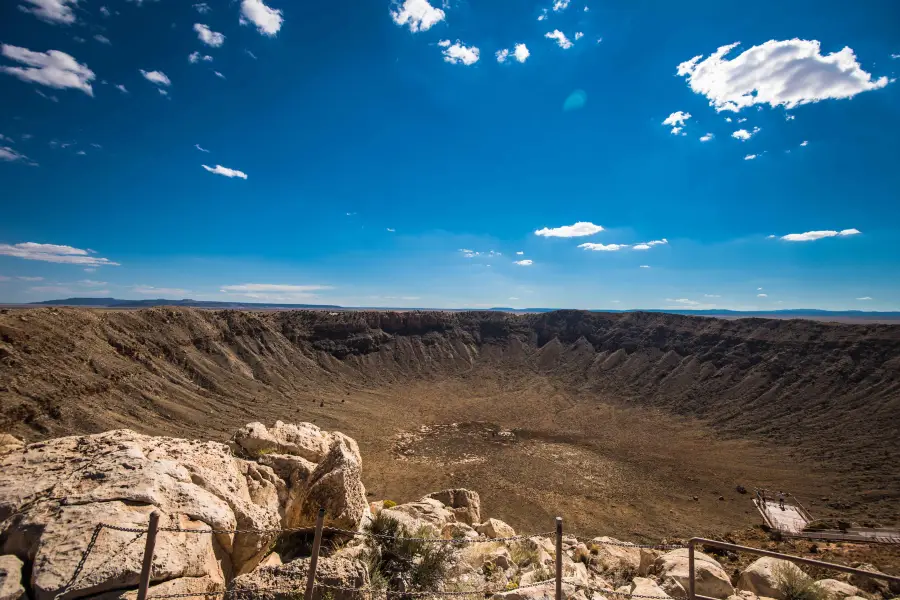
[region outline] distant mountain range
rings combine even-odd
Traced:
[[[540,313],[561,310],[557,308],[518,308],[505,307],[454,309],[430,309],[426,307],[413,308],[407,307],[345,307],[337,305],[203,301],[188,299],[175,300],[169,299],[150,299],[134,300],[110,298],[69,298],[31,303],[31,305],[73,306],[129,309],[159,306],[176,306],[215,309],[244,309],[248,310],[307,309],[352,310],[372,309],[377,310],[481,310],[516,313]],[[739,311],[723,309],[704,310],[632,309],[594,309],[589,312],[654,312],[695,316],[742,318],[751,317],[776,318],[832,318],[870,320],[900,320],[900,311],[884,312],[848,310],[842,311],[834,311],[815,309],[790,309],[767,311]]]

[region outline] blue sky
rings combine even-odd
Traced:
[[[0,301],[24,302],[71,296],[157,297],[381,306],[766,309],[801,308],[900,310],[900,135],[900,4],[889,0],[850,4],[834,1],[675,4],[632,0],[499,0],[488,2],[425,0],[302,3],[273,0],[178,2],[171,0],[10,0],[0,5]]]

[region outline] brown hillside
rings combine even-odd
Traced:
[[[835,324],[797,320],[723,320],[650,313],[608,314],[567,311],[539,314],[411,312],[217,311],[159,308],[135,311],[43,308],[0,313],[0,429],[32,439],[126,427],[149,433],[215,438],[251,420],[313,421],[357,438],[364,452],[366,485],[379,496],[403,499],[458,484],[480,490],[489,511],[523,528],[548,529],[550,513],[559,511],[578,527],[649,537],[720,531],[755,522],[747,497],[733,492],[736,484],[781,487],[796,492],[818,516],[842,515],[889,524],[897,519],[900,480],[900,326]]]

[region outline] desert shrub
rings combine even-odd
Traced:
[[[507,591],[511,591],[517,589],[519,584],[515,581],[511,581],[507,583],[506,588]]]
[[[784,596],[784,600],[827,600],[827,593],[821,588],[810,578],[798,569],[783,564],[779,564],[772,570],[776,580],[776,587]]]
[[[448,544],[437,544],[417,539],[395,539],[399,538],[429,538],[430,531],[426,528],[411,532],[395,518],[379,513],[365,529],[374,536],[367,539],[366,561],[369,566],[370,581],[378,580],[385,585],[385,589],[391,591],[420,591],[433,590],[446,579],[454,558],[454,549]]]
[[[519,542],[510,546],[510,553],[512,561],[519,567],[523,567],[529,564],[537,564],[539,557],[538,549],[523,542]]]
[[[383,508],[388,509],[395,507],[398,504],[394,501],[388,499],[383,501]]]
[[[533,581],[537,582],[552,579],[555,577],[555,572],[545,565],[538,565],[535,571],[534,577]]]

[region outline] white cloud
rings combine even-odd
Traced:
[[[273,9],[264,4],[261,0],[242,0],[241,6],[242,24],[252,23],[256,26],[259,33],[264,35],[273,36],[279,32],[284,21],[281,10],[277,9]]]
[[[732,121],[732,118],[730,117],[725,117],[725,121],[729,123],[733,122]]]
[[[633,248],[635,250],[648,250],[652,247],[658,245],[664,245],[668,244],[667,239],[663,238],[664,239],[651,241],[634,245]]]
[[[838,231],[830,230],[810,231],[802,233],[784,235],[780,239],[785,241],[798,242],[813,241],[825,238],[836,237],[843,237],[860,234],[861,232],[854,228]]]
[[[86,65],[78,63],[71,55],[55,50],[50,50],[46,52],[36,52],[24,48],[3,44],[2,53],[5,57],[28,66],[26,67],[14,67],[4,66],[0,68],[4,72],[25,81],[59,89],[72,88],[81,90],[93,97],[93,91],[90,82],[95,78],[95,74]]]
[[[206,2],[200,2],[202,3],[197,3],[193,5],[193,6],[198,13],[202,14],[206,14],[212,10]]]
[[[514,261],[514,264],[522,266],[529,266],[533,265],[533,261],[529,259],[522,259],[524,260]]]
[[[838,52],[822,55],[819,41],[794,39],[781,41],[771,40],[748,49],[730,60],[725,58],[739,43],[719,47],[716,52],[705,59],[700,55],[678,65],[676,74],[686,77],[693,92],[705,95],[717,111],[729,110],[736,112],[747,106],[768,104],[772,107],[783,106],[789,109],[799,105],[829,99],[850,98],[861,92],[885,87],[888,83],[887,76],[872,80],[872,76],[861,68],[852,49],[845,47]]]
[[[707,133],[699,138],[701,142],[707,142],[713,139],[715,135],[711,133]]]
[[[517,297],[509,297],[508,300],[519,300],[519,298]]]
[[[795,115],[790,114],[786,114],[785,116],[785,120],[787,121],[791,121],[795,119]]]
[[[206,149],[205,149],[198,144],[195,144],[195,148],[202,152],[207,153],[211,152],[210,151]]]
[[[172,288],[158,287],[143,285],[139,285],[132,288],[135,293],[146,295],[156,295],[160,296],[169,295],[179,295],[187,293],[189,290],[178,288]]]
[[[721,296],[722,295],[714,294],[704,294],[704,297],[709,298],[720,298]]]
[[[540,21],[546,20],[548,17],[548,9],[544,8],[543,10],[542,8],[542,13],[538,16],[537,20]]]
[[[864,301],[872,300],[874,298],[867,296],[863,296],[865,297],[859,297],[855,300]]]
[[[755,160],[758,156],[759,155],[753,154],[747,154],[749,155],[745,155],[744,160]]]
[[[107,45],[111,45],[111,41],[105,36],[101,34],[96,34],[92,37],[99,42]]]
[[[585,6],[583,10],[585,12],[589,12],[589,7],[587,6]]]
[[[121,84],[118,84],[114,87],[120,91],[125,94],[129,93],[125,86]]]
[[[97,269],[93,267],[88,267],[83,269],[84,272],[88,272],[91,273],[96,272]]]
[[[392,228],[386,228],[386,231],[389,232],[393,233],[396,232],[396,229]]]
[[[168,91],[161,88],[157,88],[158,93],[163,96],[168,96]]]
[[[12,245],[6,244],[0,244],[0,254],[30,260],[36,260],[46,262],[76,264],[91,266],[119,266],[119,263],[113,262],[107,259],[93,256],[91,251],[64,245],[45,244],[29,242]]]
[[[43,277],[37,276],[19,276],[16,278],[23,281],[34,282],[43,281],[44,279]]]
[[[222,175],[231,178],[237,177],[245,180],[249,177],[241,171],[228,168],[218,165],[214,167],[210,167],[206,165],[202,165],[203,168],[212,173]]]
[[[743,141],[745,141],[751,138],[753,134],[744,129],[734,131],[731,135],[731,137]]]
[[[590,222],[578,222],[569,226],[563,226],[551,229],[546,227],[535,231],[535,235],[547,237],[579,237],[592,235],[600,232],[604,230],[602,226],[596,225]]]
[[[157,85],[167,86],[171,86],[171,81],[163,72],[159,71],[150,71],[150,72],[140,69],[141,74],[149,81]]]
[[[514,47],[514,56],[519,63],[524,63],[530,55],[530,52],[527,47],[524,43],[517,43]]]
[[[640,268],[645,269],[649,269],[652,268],[648,265],[640,265],[639,269]]]
[[[584,37],[584,33],[582,32],[576,32],[574,36],[574,38],[576,41]]]
[[[570,0],[555,0],[552,8],[554,12],[560,12],[564,10],[569,6]]]
[[[249,50],[245,50],[246,54],[247,54],[256,61],[257,57],[253,52]]]
[[[502,256],[502,253],[491,250],[486,252],[476,251],[469,249],[459,249],[459,252],[466,258],[474,258],[479,256],[490,257]]]
[[[573,44],[560,30],[555,30],[552,32],[545,33],[544,37],[549,39],[553,39],[557,41],[558,46],[563,49],[571,48]]]
[[[198,33],[198,39],[208,46],[215,47],[219,47],[223,45],[225,40],[224,34],[210,30],[206,24],[195,23],[193,27],[194,31]]]
[[[747,118],[738,118],[737,121],[737,123],[742,123],[747,121]]]
[[[222,79],[225,79],[225,77],[222,73],[218,71],[214,71],[214,74],[218,77]]]
[[[757,294],[757,297],[762,298],[767,298],[768,296],[768,295],[764,293],[761,293]]]
[[[687,135],[683,133],[682,132],[683,127],[673,127],[670,133],[674,135],[682,134],[680,135]]]
[[[106,6],[101,6],[99,10],[100,14],[104,17],[108,17],[112,14]]]
[[[450,44],[449,40],[442,40],[439,44],[445,49],[441,52],[444,56],[444,61],[453,64],[463,64],[468,66],[476,63],[479,59],[480,50],[476,47],[469,47],[462,45],[458,39],[455,44]]]
[[[508,57],[509,53],[509,49],[500,49],[495,54],[498,63],[504,63]]]
[[[9,162],[15,162],[20,161],[34,165],[36,163],[31,163],[30,159],[26,156],[7,146],[2,146],[0,149],[0,161]]]
[[[520,255],[524,255],[524,252],[522,251],[517,251],[516,254],[517,255],[522,256]]]
[[[20,5],[18,7],[21,11],[32,14],[40,19],[50,23],[71,24],[75,22],[76,18],[70,5],[76,5],[78,0],[23,0],[32,6]]]
[[[695,306],[701,304],[698,302],[690,299],[684,298],[675,299],[667,298],[666,301],[668,302],[672,302],[684,305]]]
[[[691,119],[691,114],[680,111],[676,111],[671,114],[661,123],[666,126],[672,126],[671,134],[676,135],[680,134],[687,120]]]
[[[808,141],[804,140],[800,145],[802,147],[804,147],[808,145]]]
[[[103,286],[107,285],[107,282],[92,280],[88,279],[84,279],[76,282],[79,285],[90,287],[96,287]]]
[[[86,153],[84,150],[80,150],[76,152],[76,156],[77,155],[83,156],[87,154]]]
[[[438,8],[431,6],[427,0],[404,0],[402,4],[396,4],[391,11],[391,16],[394,22],[400,26],[407,25],[411,32],[427,31],[435,24],[444,20],[446,15],[444,11]]]
[[[246,284],[230,285],[221,286],[221,293],[245,295],[252,296],[253,294],[270,293],[301,294],[307,295],[311,292],[333,289],[331,286],[317,285],[298,285],[276,284],[244,283]]]
[[[609,252],[618,251],[622,249],[628,248],[628,245],[616,244],[606,244],[606,245],[598,243],[584,243],[577,246],[586,250],[596,251],[600,251]]]
[[[202,60],[203,61],[209,62],[213,60],[213,57],[208,55],[202,55],[198,52],[194,50],[188,57],[189,62],[194,64]]]

